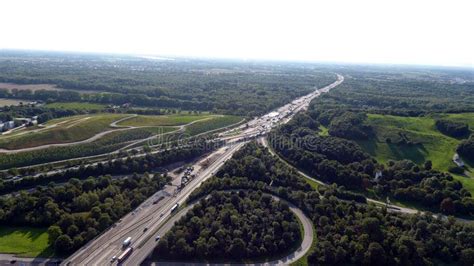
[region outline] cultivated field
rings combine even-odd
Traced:
[[[28,100],[22,100],[10,99],[6,99],[0,98],[0,107],[15,105],[16,107],[16,105],[20,105],[21,102],[28,102]]]
[[[45,105],[45,107],[52,108],[66,109],[85,110],[103,110],[106,106],[107,105],[93,103],[81,102],[57,102],[53,103],[50,103]]]
[[[28,90],[32,91],[43,90],[61,90],[61,89],[56,87],[56,85],[52,84],[20,84],[8,83],[0,82],[0,89],[6,89],[10,91],[14,89],[19,90]]]
[[[67,89],[60,88],[53,84],[20,84],[10,83],[0,82],[0,89],[6,89],[10,91],[14,89],[19,90],[28,90],[32,91],[45,90],[54,91],[65,90]],[[73,90],[71,91],[76,91],[82,93],[95,93],[98,91],[88,90]]]

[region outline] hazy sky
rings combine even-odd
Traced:
[[[163,1],[73,0],[0,0],[0,48],[54,50],[188,56],[228,58],[268,59],[349,62],[394,63],[474,66],[474,0],[421,1],[417,0],[374,1],[358,0],[289,1],[203,0],[183,1],[177,0]]]

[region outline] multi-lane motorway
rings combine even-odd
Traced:
[[[182,174],[175,176],[172,186],[167,186],[148,199],[132,212],[124,217],[112,227],[68,258],[63,261],[62,265],[103,265],[118,264],[118,260],[112,258],[119,257],[123,252],[122,242],[130,236],[132,240],[130,246],[134,250],[120,263],[126,265],[138,265],[144,261],[153,250],[157,243],[156,236],[165,234],[172,226],[177,217],[170,209],[178,203],[181,207],[190,194],[203,182],[210,177],[237,151],[245,144],[247,139],[268,133],[270,129],[280,124],[288,122],[296,113],[307,108],[311,100],[323,93],[341,84],[345,80],[339,73],[335,82],[321,89],[317,89],[308,95],[299,98],[286,105],[281,107],[274,111],[261,117],[254,119],[239,127],[225,132],[219,135],[219,139],[224,140],[233,145],[223,147],[196,162],[193,173],[197,176],[179,191],[177,187],[181,182]],[[158,203],[152,203],[161,198]]]

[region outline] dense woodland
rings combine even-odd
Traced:
[[[157,153],[148,153],[141,157],[131,157],[135,154],[133,151],[128,154],[119,154],[122,158],[110,158],[108,161],[86,166],[81,165],[77,168],[71,168],[64,172],[60,171],[50,175],[42,174],[37,175],[33,173],[15,169],[10,169],[10,174],[17,175],[23,173],[25,176],[19,180],[0,180],[0,194],[8,193],[24,189],[32,188],[38,185],[46,185],[50,182],[64,182],[72,178],[84,179],[90,176],[109,175],[122,175],[127,174],[151,172],[169,164],[190,160],[202,155],[212,150],[220,144],[218,143],[210,143],[204,144],[202,139],[197,141],[192,145],[187,147],[183,147],[175,149],[170,149]],[[8,175],[8,173],[0,173],[0,175]]]
[[[361,68],[345,68],[339,72],[345,76],[345,81],[336,89],[312,101],[313,109],[321,110],[340,109],[407,116],[415,116],[437,112],[474,112],[474,81],[471,70],[463,69],[409,68],[369,67]]]
[[[458,146],[457,151],[460,155],[464,157],[470,159],[468,160],[474,161],[474,135],[471,135],[469,139],[465,140]]]
[[[420,169],[417,165],[410,161],[406,160],[402,161],[390,161],[385,169],[382,171],[383,175],[373,188],[376,193],[380,195],[391,195],[395,198],[403,201],[415,203],[435,211],[439,211],[445,214],[452,215],[470,215],[474,214],[474,201],[469,193],[462,185],[460,181],[454,180],[452,176],[448,174],[430,170],[430,163],[426,164],[424,169]]]
[[[300,243],[301,236],[298,222],[286,203],[273,199],[272,196],[253,191],[225,192],[214,191],[208,198],[201,199],[184,217],[179,220],[167,234],[159,241],[154,255],[161,259],[192,260],[196,259],[200,260],[205,259],[213,261],[219,260],[244,261],[248,259],[262,258],[284,254]]]
[[[332,72],[315,70],[313,66],[293,64],[260,64],[226,61],[172,60],[152,60],[135,57],[115,56],[80,55],[56,53],[32,53],[11,51],[0,54],[0,82],[8,82],[22,84],[54,84],[68,91],[36,91],[18,90],[12,91],[0,90],[0,97],[26,99],[35,99],[47,101],[84,101],[111,104],[131,103],[135,105],[163,108],[179,108],[189,110],[206,110],[222,113],[254,116],[282,105],[299,96],[309,93],[314,86],[321,87],[335,81],[336,77]]]
[[[448,174],[438,172],[432,169],[430,164],[420,167],[409,161],[391,162],[386,166],[378,163],[360,148],[355,142],[333,136],[333,131],[329,128],[329,136],[319,136],[317,128],[321,115],[317,112],[309,112],[308,115],[304,114],[276,130],[269,138],[272,147],[282,156],[291,163],[311,175],[330,184],[335,183],[346,188],[367,193],[372,190],[380,197],[391,196],[400,200],[419,204],[434,211],[447,214],[468,215],[474,215],[474,201],[469,193],[459,181],[455,180]],[[346,119],[353,117],[359,122],[359,115],[350,115],[346,112],[340,112],[340,116]],[[350,130],[337,127],[344,134],[340,133],[336,136],[351,134]],[[330,119],[329,125],[333,125],[332,121],[339,120],[337,115]],[[361,135],[355,130],[355,135],[350,138],[358,139]],[[382,176],[377,179],[375,178],[376,172],[380,172]],[[317,116],[314,120],[312,116]]]
[[[349,192],[340,187],[330,186],[320,186],[316,192],[308,185],[302,177],[269,153],[267,149],[252,142],[235,154],[214,177],[207,181],[191,196],[191,201],[215,190],[234,189],[250,189],[274,194],[286,199],[300,208],[310,217],[314,224],[317,235],[316,247],[307,260],[312,265],[341,265],[345,264],[368,265],[432,265],[439,262],[471,265],[474,260],[474,228],[470,225],[457,222],[453,219],[436,219],[429,215],[406,215],[390,213],[383,208],[377,208],[371,205],[359,204],[345,198]],[[196,248],[196,243],[191,243],[190,248]],[[168,241],[169,246],[177,243]]]
[[[452,137],[460,137],[465,136],[470,134],[469,126],[466,124],[443,119],[438,119],[440,120],[436,120],[435,125],[438,130],[444,134],[445,134]]]
[[[109,176],[93,177],[83,180],[72,178],[66,184],[58,185],[39,186],[34,190],[29,192],[23,191],[14,196],[0,196],[0,224],[9,226],[14,225],[19,226],[48,227],[49,240],[58,254],[67,254],[77,249],[106,229],[116,221],[136,207],[143,201],[160,189],[169,181],[169,176],[156,175],[151,178],[147,175],[140,176],[132,175],[118,179],[114,179]]]

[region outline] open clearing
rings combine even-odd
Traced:
[[[53,103],[50,103],[45,105],[45,107],[50,108],[66,109],[87,110],[103,110],[106,106],[107,105],[93,103],[81,102],[57,102]]]
[[[42,229],[25,227],[8,227],[2,226],[0,229],[0,253],[6,253],[15,254],[19,256],[28,257],[50,257],[54,254],[52,250],[48,244],[48,236],[46,229]]]
[[[216,117],[216,115],[182,115],[178,114],[176,115],[158,115],[148,116],[140,115],[130,119],[124,121],[117,124],[117,125],[122,126],[132,126],[136,127],[153,126],[178,126],[190,123],[195,121],[212,117]]]
[[[12,83],[0,82],[0,89],[6,89],[10,91],[14,89],[19,90],[25,90],[36,91],[41,90],[58,91],[63,90],[75,91],[81,93],[96,93],[99,91],[87,90],[80,90],[66,89],[60,88],[53,84],[18,84]]]
[[[20,105],[21,102],[25,103],[26,102],[30,102],[27,100],[22,100],[12,99],[8,99],[0,98],[0,107],[15,105],[15,106]]]
[[[28,90],[32,91],[43,90],[63,90],[52,84],[18,84],[10,83],[0,82],[0,89],[6,89],[10,91],[14,89],[19,90]]]
[[[381,162],[385,163],[392,159],[397,160],[408,159],[413,161],[418,164],[423,164],[426,160],[431,160],[433,164],[433,168],[442,171],[447,172],[448,168],[456,165],[451,161],[457,147],[461,140],[444,135],[435,128],[435,119],[432,117],[405,117],[386,115],[368,114],[368,123],[373,126],[376,136],[372,139],[358,142],[367,152]],[[474,113],[467,113],[465,114],[449,114],[436,116],[459,121],[469,124],[471,131],[474,127]],[[469,176],[463,176],[453,175],[456,179],[460,180],[467,189],[474,195],[474,177],[472,173],[472,169],[474,165],[470,165],[470,169]],[[396,144],[403,136],[414,144]],[[387,138],[391,139],[391,143],[387,143]]]

